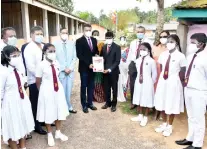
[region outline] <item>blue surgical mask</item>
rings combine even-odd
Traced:
[[[35,35],[35,42],[40,44],[41,43],[43,42],[44,38],[42,35]]]
[[[143,39],[144,37],[144,33],[137,33],[137,38],[139,39]]]

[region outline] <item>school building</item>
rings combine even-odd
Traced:
[[[84,24],[88,24],[90,23],[83,20],[76,16],[62,10],[62,9],[48,3],[42,0],[1,0],[1,12],[2,10],[1,19],[1,28],[8,27],[14,27],[16,31],[18,40],[18,42],[17,46],[20,47],[24,43],[30,41],[30,29],[34,26],[42,26],[44,30],[45,43],[46,42],[51,42],[57,38],[58,38],[59,33],[60,29],[61,28],[65,27],[69,29],[69,38],[74,40],[81,36],[83,31],[83,26]]]

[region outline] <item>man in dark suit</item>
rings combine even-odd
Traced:
[[[94,74],[93,70],[92,57],[98,54],[97,41],[95,38],[91,37],[91,29],[92,29],[91,25],[87,24],[85,25],[84,26],[84,35],[80,38],[76,40],[76,46],[77,56],[79,60],[79,70],[81,82],[81,95],[80,93],[82,107],[84,113],[88,113],[88,108],[90,108],[92,110],[97,110],[97,108],[93,105],[92,100],[93,102],[94,83]],[[86,94],[86,89],[87,91],[87,97]]]
[[[107,109],[108,107],[112,107],[111,110],[113,112],[117,111],[116,110],[117,98],[118,80],[119,74],[120,73],[119,69],[119,65],[121,57],[121,50],[120,46],[113,42],[113,38],[114,38],[113,32],[110,32],[110,31],[105,34],[106,41],[106,45],[104,45],[101,55],[104,59],[104,91],[106,103],[105,104],[102,108],[103,109]],[[111,92],[111,88],[112,88],[113,94],[113,99],[111,102],[110,96]]]

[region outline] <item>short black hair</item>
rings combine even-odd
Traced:
[[[5,35],[8,30],[13,30],[14,31],[16,30],[12,27],[6,27],[2,29],[1,32],[1,37],[2,39],[4,35]]]
[[[95,33],[97,33],[99,37],[99,31],[98,30],[94,30],[93,32],[92,30],[92,35],[93,37]]]
[[[146,30],[145,27],[141,26],[136,27],[142,29],[145,31]]]
[[[33,34],[34,34],[35,31],[42,31],[44,34],[44,31],[42,27],[40,26],[34,26],[33,28],[32,26],[30,33]]]
[[[193,34],[190,38],[190,39],[194,39],[198,41],[200,43],[206,43],[207,41],[207,37],[205,33],[197,33]]]
[[[65,29],[67,29],[67,30],[69,29],[64,27],[60,29],[60,32]]]
[[[87,27],[91,27],[89,28],[93,27],[89,24],[85,24],[84,23],[83,28]]]
[[[10,60],[10,54],[16,51],[20,51],[19,50],[17,47],[9,45],[8,45],[6,46],[5,46],[1,52],[1,64],[4,66],[8,67]]]
[[[113,32],[109,31],[107,33],[106,31],[105,37],[110,37],[114,38],[114,36]]]

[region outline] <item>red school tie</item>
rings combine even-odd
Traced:
[[[58,83],[55,69],[53,64],[51,65],[53,77],[54,91],[56,91],[57,92],[59,88],[58,85]]]
[[[169,67],[171,56],[170,54],[169,56],[166,63],[163,77],[165,80],[168,79],[169,71]]]
[[[136,52],[136,60],[139,56],[139,53],[140,49],[139,51],[141,44],[141,42],[143,41],[139,40],[139,44],[137,49]]]
[[[203,50],[198,50],[194,55],[188,68],[187,72],[184,83],[184,87],[186,87],[188,83],[190,75],[190,74],[192,67],[194,61],[197,55],[197,53],[201,52]]]
[[[142,58],[142,61],[140,66],[140,70],[139,83],[142,84],[143,82],[143,66],[144,60],[146,56]]]
[[[93,48],[92,43],[90,38],[88,38],[88,43],[91,50],[92,52],[93,50]]]
[[[24,99],[24,95],[22,87],[20,78],[18,73],[16,69],[14,69],[15,76],[17,81],[19,93],[21,98]]]

